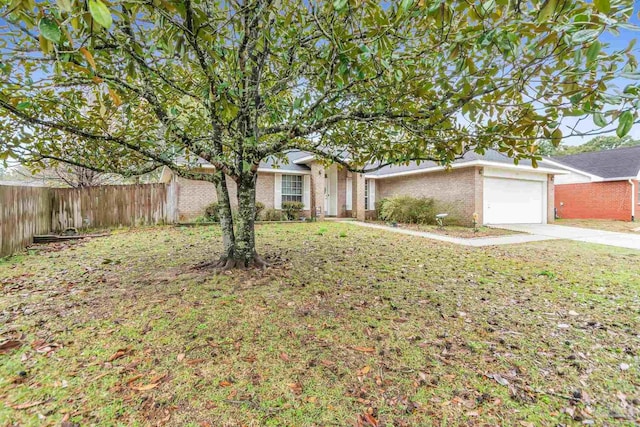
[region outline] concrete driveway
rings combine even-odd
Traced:
[[[502,224],[500,225],[491,225],[493,227],[532,234],[534,235],[560,239],[566,239],[578,241],[640,250],[640,233],[636,234],[615,232],[575,227],[564,226],[548,224]]]

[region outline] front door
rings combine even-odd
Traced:
[[[337,165],[334,164],[326,169],[325,182],[325,215],[330,216],[337,216],[337,194],[338,190],[337,179]]]

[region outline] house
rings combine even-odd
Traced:
[[[300,151],[287,152],[288,161],[280,162],[269,160],[259,165],[256,198],[268,208],[280,209],[283,201],[300,201],[304,203],[306,216],[326,217],[355,217],[359,219],[374,217],[376,200],[401,195],[432,198],[471,222],[473,214],[477,212],[480,224],[523,223],[543,223],[552,222],[554,217],[554,175],[565,173],[562,169],[542,162],[537,168],[532,167],[531,162],[524,160],[515,166],[513,159],[490,149],[483,155],[472,152],[452,164],[449,170],[435,162],[413,162],[407,165],[388,166],[364,175],[349,172],[338,164],[326,166],[311,154]],[[207,205],[216,201],[214,184],[174,177],[178,190],[178,217],[184,220],[192,219],[202,214]],[[231,199],[236,200],[236,189],[232,180],[229,186]],[[202,161],[201,170],[213,169],[212,165]]]
[[[576,219],[607,219],[629,221],[634,221],[640,202],[640,146],[636,146],[602,151],[585,153],[551,158],[546,160],[548,164],[566,169],[569,173],[565,175],[558,176],[555,183],[555,205],[558,217]]]

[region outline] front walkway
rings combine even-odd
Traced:
[[[640,250],[640,235],[584,228],[547,224],[509,224],[507,225],[494,225],[493,227],[522,232],[531,234],[536,236],[560,239],[566,239],[583,242],[600,244],[625,248]]]
[[[505,245],[531,242],[558,239],[555,237],[527,234],[517,234],[495,237],[473,238],[460,238],[419,231],[398,228],[377,224],[368,223],[359,221],[348,220],[343,222],[360,226],[384,230],[402,234],[432,239],[465,246],[480,247],[486,246]]]

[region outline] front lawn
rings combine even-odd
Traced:
[[[1,296],[0,381],[0,425],[63,425],[330,426],[583,425],[634,425],[640,414],[639,336],[640,326],[640,252],[565,241],[553,241],[495,248],[467,248],[374,229],[327,223],[261,225],[258,229],[259,251],[275,265],[266,271],[233,272],[217,275],[191,267],[216,255],[222,237],[216,226],[189,228],[161,227],[114,233],[110,236],[0,261]]]

